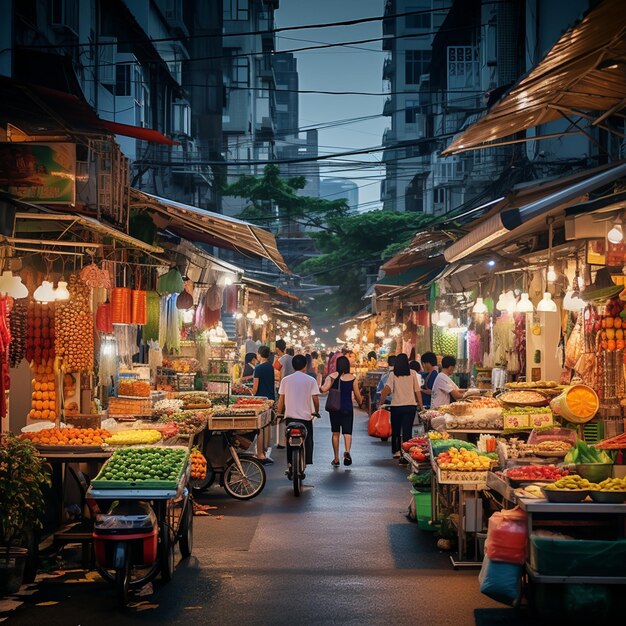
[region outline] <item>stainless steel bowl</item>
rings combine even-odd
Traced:
[[[593,483],[599,483],[611,476],[613,467],[613,463],[590,463],[586,464],[576,464],[576,473]]]

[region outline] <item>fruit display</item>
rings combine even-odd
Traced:
[[[434,455],[437,456],[441,453],[448,451],[450,448],[454,447],[458,450],[464,448],[470,451],[476,451],[477,449],[475,445],[466,441],[455,439],[445,439],[447,440],[432,441],[431,445]]]
[[[178,448],[162,448],[136,448],[116,450],[109,460],[104,466],[92,484],[100,488],[107,488],[107,482],[112,483],[129,482],[138,483],[140,487],[142,482],[160,481],[177,482],[181,475],[187,462],[188,451]],[[118,485],[110,484],[111,488]]]
[[[415,437],[407,441],[402,443],[402,449],[410,455],[413,460],[419,463],[426,461],[429,456],[429,440],[425,437]]]
[[[207,461],[200,451],[195,449],[190,453],[191,478],[202,480],[206,478],[207,472]]]
[[[207,416],[205,413],[198,411],[182,411],[170,414],[164,414],[159,417],[159,422],[164,424],[168,423],[172,423],[176,425],[181,435],[190,435],[195,433],[202,429],[206,424],[207,420]]]
[[[595,491],[606,492],[622,492],[626,493],[626,477],[622,478],[609,478],[599,483],[591,483],[589,488]]]
[[[184,400],[180,399],[163,399],[155,402],[153,409],[153,413],[172,413],[177,412],[181,410],[184,404]]]
[[[600,351],[609,351],[622,350],[625,348],[626,330],[626,309],[622,306],[625,304],[617,298],[613,298],[606,304],[604,315],[599,315],[594,318],[594,329],[597,333],[596,338],[597,344]]]
[[[554,490],[583,491],[588,491],[592,483],[588,480],[577,475],[573,474],[559,479],[553,483],[544,486],[544,490]]]
[[[565,469],[561,469],[551,464],[549,465],[530,465],[517,467],[506,470],[505,475],[510,479],[517,482],[529,482],[542,481],[549,482],[556,481],[564,477],[569,475],[569,471]]]
[[[99,446],[112,435],[108,430],[104,429],[82,428],[53,428],[32,432],[24,433],[20,435],[20,439],[27,439],[38,445],[68,446]]]
[[[158,430],[152,429],[142,429],[140,430],[126,430],[115,433],[105,439],[105,441],[108,445],[117,446],[142,445],[158,443],[162,438],[161,434]]]
[[[437,431],[429,431],[427,434],[428,438],[433,441],[441,440],[450,438],[449,434],[445,432],[442,433]]]
[[[149,382],[140,380],[120,380],[118,383],[118,395],[123,396],[142,397],[146,398],[150,396],[150,386]]]
[[[163,360],[163,366],[171,369],[178,373],[194,373],[201,370],[200,362],[194,358],[182,358],[175,358],[170,360],[166,359]]]
[[[469,450],[465,448],[460,449],[453,447],[447,451],[442,453],[437,456],[437,463],[441,469],[461,471],[472,471],[489,470],[492,459],[484,455],[480,455],[474,450]]]
[[[186,393],[181,393],[178,399],[182,401],[182,408],[185,410],[191,409],[210,408],[212,403],[207,392],[190,392]]]
[[[37,365],[48,362],[55,359],[55,307],[54,303],[41,303],[33,301],[29,303],[27,311],[27,317],[25,351],[25,356],[28,361]]]
[[[70,278],[68,289],[70,293],[70,300],[57,303],[57,313],[55,319],[55,346],[57,355],[62,358],[62,368],[64,372],[79,372],[83,371],[92,372],[94,363],[94,322],[93,315],[90,309],[91,293],[91,288],[81,281],[74,273]]]
[[[22,361],[26,353],[27,321],[27,303],[22,299],[16,299],[9,314],[9,326],[11,337],[11,341],[9,345],[9,365],[14,368]]]
[[[31,382],[32,387],[31,404],[31,409],[28,415],[29,419],[56,421],[57,415],[57,404],[56,377],[53,371],[53,361],[49,360],[38,364],[32,364],[31,368],[34,376]]]

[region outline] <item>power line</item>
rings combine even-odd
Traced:
[[[215,38],[236,37],[271,34],[288,31],[296,31],[356,25],[360,24],[423,14],[444,13],[443,9],[423,9],[394,14],[340,21],[303,25],[279,27],[271,29],[232,33],[224,32],[190,35],[183,38],[187,40],[202,38],[210,39]],[[114,42],[105,41],[101,42],[88,41],[69,44],[43,44],[24,46],[30,49],[41,49],[86,47],[116,45],[121,44],[146,43],[146,39],[127,39]],[[161,43],[181,41],[182,37],[164,37],[160,38],[147,38],[147,43]],[[14,48],[4,48],[1,52],[12,50]],[[498,4],[505,0],[498,2],[490,2],[485,4]]]

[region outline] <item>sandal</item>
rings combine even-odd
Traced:
[[[351,456],[349,452],[344,452],[344,465],[349,466],[352,464],[352,460]]]
[[[340,462],[337,460],[332,459],[331,464],[334,467],[338,467],[340,466]]]

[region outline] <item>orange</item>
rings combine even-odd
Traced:
[[[609,339],[607,343],[607,347],[609,351],[613,351],[616,349],[616,345],[615,340],[611,339]]]
[[[616,342],[616,349],[621,350],[623,350],[625,346],[625,341],[622,339],[618,339]]]
[[[614,320],[614,328],[618,329],[621,328],[622,328],[622,319],[619,317],[615,317]]]
[[[41,401],[36,401],[35,404],[35,408],[40,411],[43,409],[43,402]]]
[[[34,385],[35,390],[37,391],[41,391],[41,383],[37,382]]]
[[[611,317],[606,317],[605,319],[604,317],[603,323],[604,323],[606,328],[613,328],[614,326],[614,319]]]
[[[42,419],[49,419],[49,410],[43,410],[42,413]]]

